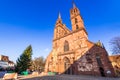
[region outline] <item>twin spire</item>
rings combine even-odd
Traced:
[[[56,20],[56,25],[58,23],[62,23],[61,15],[59,11],[57,22]]]
[[[74,0],[72,0],[72,1],[73,8],[77,8],[76,7]]]
[[[74,0],[72,2],[73,8],[76,8],[76,6],[74,2]],[[61,19],[61,13],[59,11],[58,18],[59,19]]]
[[[58,18],[61,19],[61,15],[59,11],[59,13]]]

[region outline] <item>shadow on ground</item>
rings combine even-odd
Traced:
[[[32,78],[20,79],[18,80],[120,80],[120,78],[113,78],[103,77],[93,76],[79,75],[57,75],[53,76],[48,76],[36,77]]]

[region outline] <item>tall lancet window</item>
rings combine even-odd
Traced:
[[[76,29],[79,29],[78,25],[76,25]]]
[[[102,62],[100,58],[100,55],[96,55],[96,59],[99,66],[102,66]]]
[[[75,19],[75,23],[79,22],[78,21],[76,17]]]
[[[69,51],[69,45],[68,41],[65,40],[64,45],[64,52]]]

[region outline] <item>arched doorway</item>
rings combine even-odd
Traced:
[[[69,42],[65,40],[64,45],[64,52],[69,51]]]
[[[64,73],[67,74],[71,74],[70,64],[70,60],[66,57],[62,60],[64,60]]]
[[[104,70],[102,67],[99,67],[99,68],[101,75],[101,76],[105,77]]]

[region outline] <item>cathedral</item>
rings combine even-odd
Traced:
[[[48,56],[46,60],[45,68],[45,72],[56,72],[60,74],[65,74],[78,75],[82,74],[86,75],[103,76],[115,76],[114,71],[110,61],[108,57],[108,54],[105,48],[100,42],[100,41],[96,43],[92,42],[88,40],[88,34],[84,26],[84,23],[82,18],[80,14],[80,12],[76,5],[73,2],[73,6],[70,11],[70,18],[71,22],[72,30],[69,30],[63,22],[62,21],[60,13],[59,15],[55,25],[54,31],[54,35],[52,44],[52,49]]]

